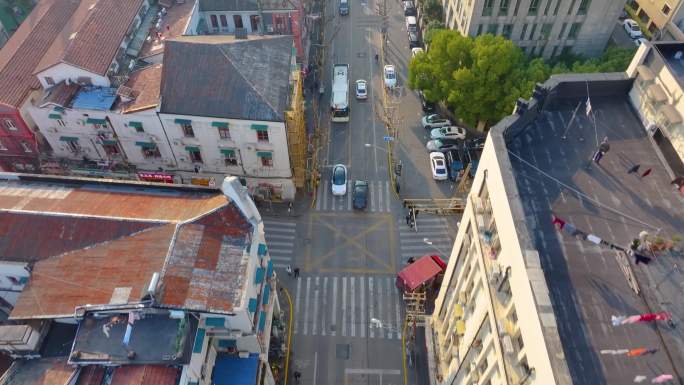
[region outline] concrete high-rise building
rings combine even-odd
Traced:
[[[633,9],[638,19],[646,29],[653,34],[654,39],[659,40],[675,40],[680,41],[684,40],[684,32],[681,31],[684,27],[684,7],[682,7],[684,1],[680,0],[629,0],[628,7]]]
[[[513,41],[529,55],[538,55],[548,58],[567,52],[589,56],[596,56],[602,53],[606,45],[625,3],[625,0],[443,0],[443,6],[447,27],[458,31],[465,35],[475,36],[487,33],[503,36]]]

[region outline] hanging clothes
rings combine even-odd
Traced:
[[[651,383],[662,383],[670,381],[672,381],[674,377],[670,374],[663,374],[656,377],[651,380]]]
[[[567,223],[563,220],[559,218],[554,214],[552,214],[552,223],[555,227],[556,224],[561,231]]]
[[[588,234],[587,236],[587,240],[597,245],[599,245],[601,242],[601,238],[598,237],[592,234]]]

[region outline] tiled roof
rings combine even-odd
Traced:
[[[55,40],[48,52],[35,69],[35,73],[42,71],[60,62],[64,62],[100,75],[105,75],[134,19],[141,7],[143,0],[97,0],[93,7],[88,7],[85,17],[78,27],[62,33]]]
[[[38,80],[33,74],[33,70],[48,50],[56,36],[62,31],[78,7],[80,1],[72,0],[41,0],[0,51],[0,102],[17,108],[24,101],[31,89],[36,89],[40,86]]]
[[[68,385],[70,381],[77,373],[77,369],[68,365],[65,358],[41,358],[43,359],[23,360],[18,360],[14,362],[12,366],[5,375],[0,380],[0,385]]]
[[[229,205],[190,223],[180,225],[170,256],[161,279],[163,290],[160,301],[166,306],[198,310],[204,309],[214,312],[230,312],[235,305],[239,305],[243,287],[247,260],[243,260],[243,253],[251,233],[251,225],[234,205]]]
[[[257,37],[251,36],[247,39],[236,39],[230,36],[186,36],[175,40],[167,41],[164,56],[164,63],[161,90],[161,112],[165,113],[185,115],[267,121],[284,121],[284,112],[289,104],[290,88],[291,62],[293,51],[293,38],[289,36],[275,36]]]
[[[52,103],[63,107],[67,107],[76,95],[81,87],[77,84],[67,84],[63,81],[52,87],[47,91],[42,101],[43,104],[48,103]]]
[[[162,71],[162,64],[155,64],[134,72],[131,75],[125,86],[130,88],[138,94],[133,101],[120,104],[123,113],[128,113],[151,108],[155,108],[158,104]]]
[[[176,384],[177,379],[180,374],[180,370],[176,368],[156,365],[131,365],[129,366],[123,366],[119,367],[114,370],[112,380],[110,385],[172,385]]]

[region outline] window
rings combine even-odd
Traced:
[[[220,21],[221,27],[228,27],[227,19],[226,15],[222,14],[221,16],[220,14]]]
[[[183,133],[185,137],[195,137],[194,131],[191,123],[182,123],[181,126]]]
[[[515,7],[514,6],[514,11],[513,15],[516,16],[517,16],[519,8],[520,0],[516,0]]]
[[[252,30],[252,32],[256,32],[260,30],[259,25],[260,24],[259,17],[258,15],[250,15],[250,22]]]
[[[238,164],[237,158],[234,150],[221,150],[222,153],[224,157],[224,165],[228,167],[235,166],[239,165]]]
[[[77,140],[75,141],[66,141],[67,147],[72,153],[79,153],[81,150],[81,148]]]
[[[264,167],[273,167],[272,152],[257,152],[257,157],[259,157],[261,161],[261,166]]]
[[[59,119],[57,119],[57,124],[62,127],[66,127],[66,125],[64,121],[65,120]]]
[[[537,14],[540,1],[541,0],[531,0],[530,5],[528,11],[528,15],[535,15]]]
[[[190,158],[190,160],[194,163],[203,163],[203,162],[200,150],[198,147],[185,147],[189,154]]]
[[[541,39],[548,39],[550,35],[551,30],[553,25],[552,23],[546,23],[542,25],[541,30]]]
[[[510,0],[501,0],[499,11],[499,15],[504,16],[505,14],[506,16],[508,12],[509,4]]]
[[[572,47],[570,46],[564,46],[561,51],[561,55],[569,55],[571,52]]]
[[[47,75],[44,79],[47,85],[51,86],[55,85],[55,82],[53,78],[48,76]]]
[[[102,146],[106,154],[111,156],[112,155],[118,155],[120,152],[118,146],[115,144],[103,144]]]
[[[536,30],[537,25],[536,24],[532,24],[532,26],[528,40],[534,40],[534,38]],[[532,53],[533,54],[534,50]]]
[[[555,57],[557,52],[558,46],[554,46],[551,53],[550,57],[552,58]]]
[[[558,37],[560,39],[562,39],[564,34],[567,27],[567,23],[563,23],[560,30]]]
[[[31,153],[33,152],[31,148],[27,142],[21,141],[20,144],[22,148],[25,153]]]
[[[8,150],[2,142],[1,140],[0,142],[0,151],[6,151]]]
[[[16,131],[18,130],[16,126],[15,121],[12,119],[4,119],[4,124],[7,129],[11,131]]]
[[[493,0],[485,0],[484,3],[482,14],[482,16],[491,16],[493,7]]]
[[[668,15],[670,13],[671,9],[667,4],[664,4],[662,9],[662,13],[666,15]],[[583,0],[583,2],[585,1],[587,0]]]
[[[559,8],[561,1],[562,0],[557,0],[556,3],[553,14],[555,17],[558,13]]]
[[[219,127],[218,130],[219,135],[220,139],[225,140],[229,140],[231,139],[230,136],[229,128],[225,127]]]
[[[514,24],[504,24],[502,30],[502,36],[503,36],[508,39],[510,39],[512,33],[513,25]]]
[[[478,26],[477,33],[476,35],[478,36],[482,34],[483,26],[484,25],[480,24]]]
[[[544,11],[544,16],[547,16],[548,14],[548,13],[552,0],[547,0],[547,1]]]
[[[578,36],[582,26],[582,23],[573,23],[570,28],[568,35],[568,38],[573,39],[577,38],[577,36]]]
[[[234,25],[235,23],[235,28],[244,28],[241,15],[233,15]]]
[[[516,339],[516,343],[518,346],[518,350],[522,350],[524,348],[524,344],[523,340],[522,335],[519,334]]]
[[[268,131],[266,130],[257,130],[257,140],[260,142],[269,142],[269,138]]]
[[[581,0],[579,7],[578,12],[579,15],[583,15],[586,14],[589,7],[591,3],[591,0]]]
[[[571,15],[574,9],[575,4],[575,0],[572,0],[570,5],[568,9],[568,13],[566,14]]]
[[[154,143],[145,143],[145,144],[141,146],[141,150],[143,157],[147,159],[152,158],[161,158],[161,155],[159,150],[156,144]]]
[[[490,24],[488,27],[487,33],[494,35],[496,35],[498,31],[498,24],[494,23],[495,24]]]
[[[212,28],[217,28],[219,27],[218,23],[218,19],[216,15],[210,15],[211,23]]]

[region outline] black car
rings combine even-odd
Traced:
[[[434,113],[435,109],[435,104],[425,99],[424,95],[422,91],[418,91],[422,109],[426,114],[429,114]]]
[[[416,48],[421,47],[421,43],[419,38],[416,32],[408,32],[409,46],[411,48]]]
[[[410,1],[403,1],[404,16],[416,16],[417,14],[416,8],[414,2],[409,0]]]
[[[366,208],[368,199],[368,181],[356,180],[353,187],[353,208],[362,210]]]

